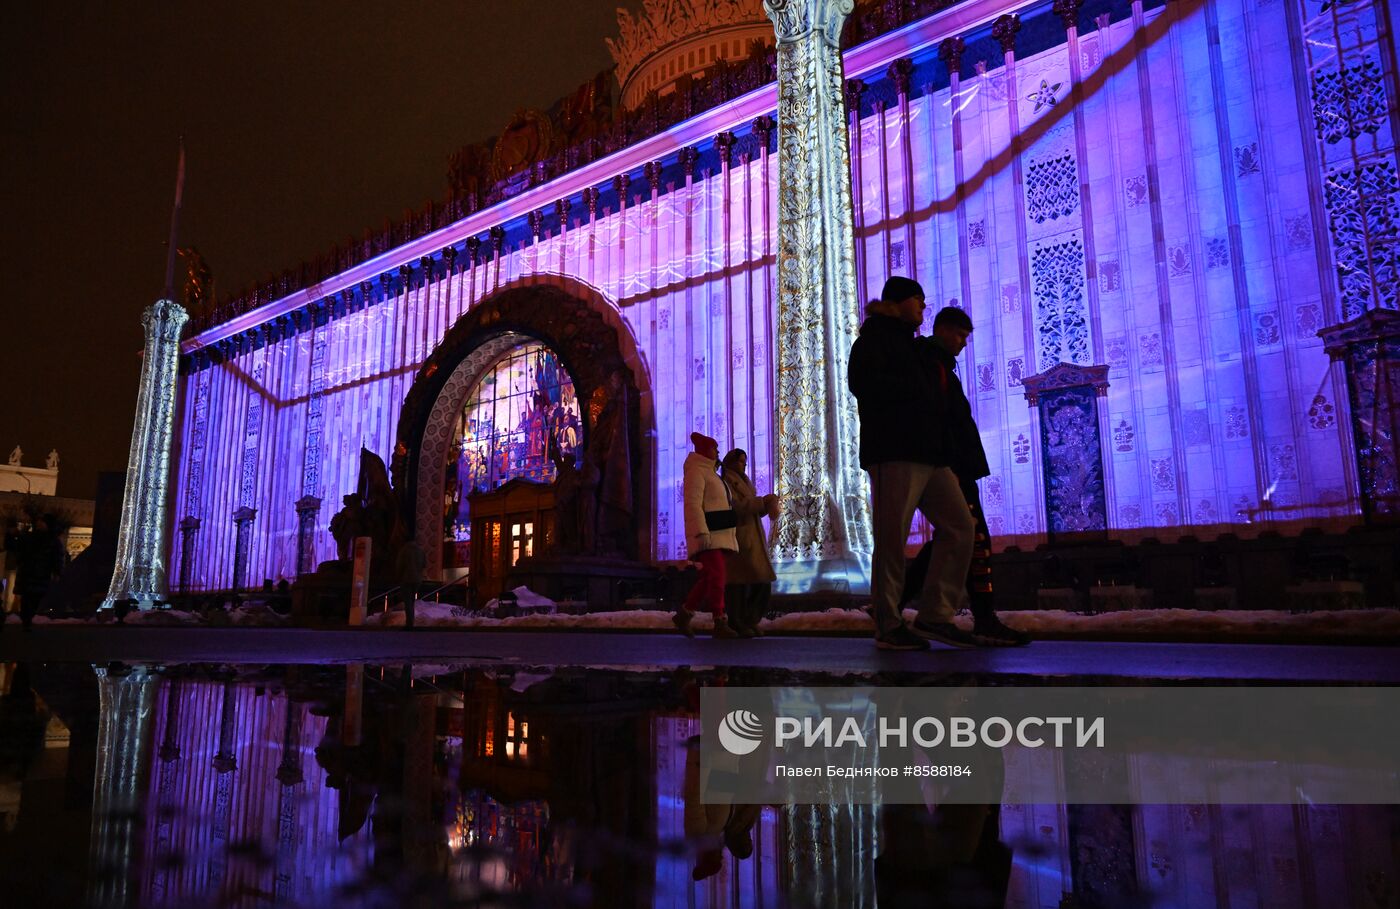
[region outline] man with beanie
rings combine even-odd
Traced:
[[[726,581],[725,552],[737,552],[736,519],[727,486],[717,473],[718,441],[697,431],[691,435],[694,451],[687,456],[683,466],[683,505],[684,525],[689,558],[701,565],[700,573],[685,602],[672,619],[677,629],[688,637],[694,637],[691,622],[695,611],[702,608],[710,612],[713,618],[712,637],[731,638],[738,636],[725,619],[725,587]]]
[[[876,625],[876,646],[884,650],[914,650],[927,648],[926,639],[964,648],[977,646],[975,640],[951,621],[969,570],[975,525],[952,469],[944,414],[947,403],[935,388],[932,375],[916,354],[914,339],[925,309],[923,288],[912,279],[896,276],[887,280],[879,300],[872,303],[850,354],[848,386],[857,399],[860,422],[860,464],[871,475],[874,546],[871,575],[872,615]],[[914,627],[905,626],[898,604],[905,580],[905,547],[916,508],[936,527]]]
[[[997,617],[993,603],[990,557],[990,534],[982,508],[977,481],[991,474],[984,448],[969,402],[956,372],[956,358],[965,348],[974,325],[966,312],[951,305],[939,311],[934,320],[932,336],[916,338],[915,347],[924,364],[930,369],[936,392],[946,403],[944,416],[950,448],[950,463],[975,522],[973,557],[967,580],[967,591],[974,620],[973,636],[978,644],[986,646],[1022,646],[1031,642],[1030,635],[1004,625]],[[922,569],[931,555],[931,543],[924,547],[909,568],[910,576],[903,599],[911,602],[917,595],[916,585]]]

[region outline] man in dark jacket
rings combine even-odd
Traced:
[[[1029,635],[1006,626],[997,617],[993,603],[990,557],[990,534],[982,508],[977,481],[991,474],[981,437],[972,414],[972,409],[956,372],[956,358],[964,349],[974,327],[967,312],[952,306],[941,309],[934,319],[932,337],[915,339],[916,350],[929,373],[937,395],[943,403],[942,415],[949,454],[948,461],[956,476],[976,526],[971,568],[967,578],[967,590],[974,619],[973,636],[980,646],[1020,646],[1030,643]],[[931,542],[923,548],[909,568],[910,580],[917,580],[921,566],[931,557]],[[918,592],[914,584],[907,584],[903,600],[913,600]]]
[[[946,404],[933,385],[931,372],[920,361],[913,342],[925,308],[922,286],[909,278],[891,277],[877,302],[873,302],[849,357],[848,384],[857,399],[860,421],[860,462],[871,478],[874,546],[871,574],[872,616],[876,624],[876,645],[882,649],[922,650],[930,639],[961,648],[976,646],[974,639],[951,622],[969,569],[975,526],[949,462],[949,447],[941,412]],[[936,528],[913,629],[904,624],[898,602],[905,580],[905,549],[913,513],[917,508]]]

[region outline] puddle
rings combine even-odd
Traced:
[[[743,907],[998,906],[1012,907],[1393,905],[1397,897],[1397,809],[1391,806],[1029,805],[802,805],[704,806],[697,799],[698,692],[705,686],[928,684],[935,680],[912,675],[830,675],[759,669],[533,668],[492,665],[49,665],[0,667],[0,881],[5,905],[54,907],[455,906]]]

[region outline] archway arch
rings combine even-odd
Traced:
[[[405,400],[398,423],[392,469],[409,530],[425,547],[430,576],[438,576],[442,570],[443,496],[457,418],[469,395],[488,369],[510,350],[533,339],[551,348],[571,377],[580,403],[590,400],[596,389],[606,388],[610,375],[620,373],[627,393],[636,556],[651,559],[654,536],[654,406],[650,375],[631,331],[615,306],[594,287],[561,275],[537,275],[502,287],[462,315],[423,364]]]

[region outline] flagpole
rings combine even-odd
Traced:
[[[173,284],[177,251],[178,224],[182,201],[182,196],[185,171],[185,152],[183,144],[183,137],[180,137],[175,192],[167,250],[167,258],[163,298],[173,300]]]

